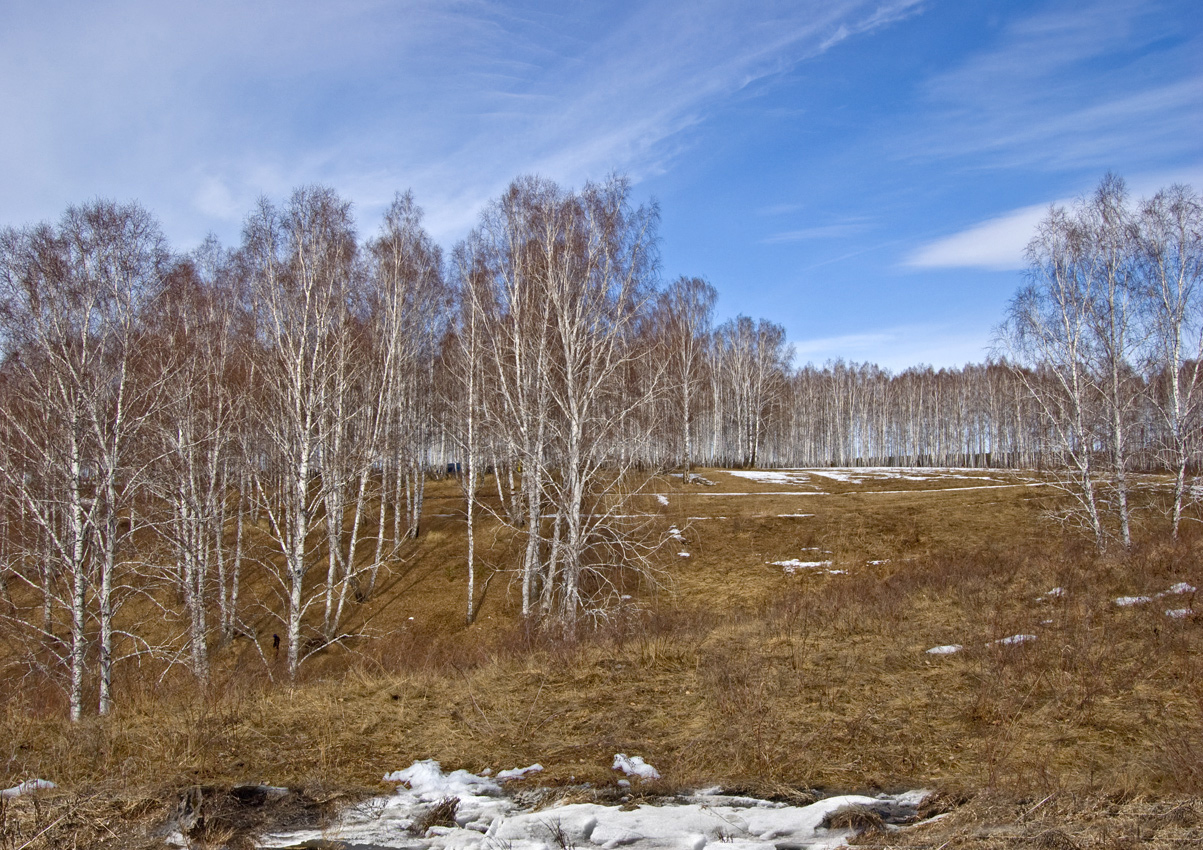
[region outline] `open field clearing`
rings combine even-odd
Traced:
[[[665,539],[656,561],[658,582],[624,587],[621,603],[572,639],[528,630],[518,615],[512,531],[487,522],[476,530],[485,586],[478,623],[464,627],[464,501],[454,480],[430,481],[422,533],[356,615],[358,639],[320,654],[289,687],[267,630],[215,652],[213,685],[202,694],[180,668],[126,665],[116,713],[71,725],[51,689],[5,682],[0,775],[5,787],[37,777],[58,788],[0,801],[0,847],[154,847],[187,827],[196,846],[248,846],[255,830],[321,829],[343,805],[394,792],[381,778],[426,758],[479,777],[510,767],[543,766],[506,784],[523,809],[554,804],[639,803],[707,788],[803,806],[834,796],[931,792],[912,817],[940,819],[897,831],[871,813],[822,827],[815,840],[849,836],[867,846],[958,847],[1180,847],[1203,838],[1203,604],[1199,530],[1189,522],[1178,545],[1144,542],[1162,531],[1157,479],[1143,480],[1133,550],[1101,555],[1045,518],[1061,497],[1042,475],[1028,472],[883,468],[751,471],[699,470],[700,482],[657,476],[634,502]],[[615,770],[616,754],[643,758],[658,778]],[[208,820],[182,819],[189,793],[207,801]],[[227,793],[236,786],[257,788],[252,806]]]

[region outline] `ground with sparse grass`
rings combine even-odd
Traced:
[[[314,660],[294,686],[238,641],[222,651],[212,690],[202,695],[183,675],[125,669],[117,714],[71,726],[50,690],[7,688],[0,723],[0,780],[10,785],[36,776],[56,782],[60,789],[0,806],[0,850],[65,846],[161,846],[153,828],[170,818],[189,787],[200,786],[217,802],[232,787],[256,782],[299,789],[286,810],[264,809],[254,818],[212,802],[210,846],[232,842],[265,824],[322,818],[344,801],[382,792],[381,776],[423,757],[476,771],[542,762],[539,784],[614,786],[614,753],[640,754],[664,776],[640,790],[648,795],[708,784],[784,798],[879,790],[934,789],[944,818],[888,837],[866,831],[861,843],[917,847],[1176,847],[1203,837],[1203,601],[1175,585],[1203,586],[1203,537],[1191,522],[1176,545],[1165,540],[1154,478],[1142,491],[1147,502],[1133,551],[1098,554],[1045,518],[1059,498],[1038,473],[980,472],[797,474],[760,480],[719,470],[700,470],[710,485],[658,477],[640,505],[683,533],[664,550],[658,587],[632,587],[628,607],[574,640],[536,633],[518,620],[510,573],[514,546],[502,530],[483,530],[484,560],[495,570],[477,625],[463,626],[462,507],[453,481],[432,482],[423,534],[360,616],[364,640]],[[963,648],[945,656],[925,651],[946,644]],[[1142,596],[1151,600],[1121,607],[1116,598]]]

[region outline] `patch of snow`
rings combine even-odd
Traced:
[[[656,780],[661,778],[659,772],[653,767],[645,762],[641,756],[628,756],[620,753],[615,755],[612,767],[613,770],[619,770],[628,776],[637,776],[646,780]]]
[[[855,480],[859,483],[860,476],[852,470],[830,469],[819,469],[814,471],[814,474],[833,480],[848,483]]]
[[[890,562],[889,559],[881,559],[877,560],[873,560],[867,561],[867,565],[880,565],[885,564]]]
[[[781,470],[750,470],[748,471],[730,471],[731,475],[760,483],[801,486],[808,484],[810,476],[804,472]]]
[[[959,652],[963,649],[962,645],[956,644],[946,645],[936,646],[926,650],[926,654],[941,655],[947,655]]]
[[[10,799],[26,795],[41,790],[50,790],[57,787],[53,782],[39,778],[24,781],[15,786],[6,789],[0,790],[0,798]]]
[[[1062,587],[1058,586],[1051,589],[1037,598],[1037,601],[1044,601],[1050,599],[1063,597],[1066,593],[1066,590]]]
[[[659,503],[664,506],[669,506],[669,501],[666,495],[662,494],[657,494],[656,498]]]
[[[677,553],[679,557],[685,558],[689,558],[691,554],[687,551],[681,551]]]
[[[784,568],[787,573],[793,573],[800,569],[810,569],[825,568],[830,566],[831,561],[803,561],[797,558],[782,561],[770,562],[771,565],[780,566]]]
[[[777,515],[781,518],[806,518],[815,516],[814,514],[802,513],[796,513],[792,514],[785,514]]]
[[[534,773],[542,772],[544,769],[541,764],[536,763],[526,767],[503,770],[497,773],[497,779],[503,782],[513,780],[521,779]]]
[[[492,779],[473,774],[463,769],[444,774],[438,761],[433,759],[415,761],[409,768],[385,774],[382,781],[407,784],[412,794],[422,800],[434,802],[449,796],[463,797],[486,796],[500,796],[501,786]]]
[[[914,467],[847,467],[843,468],[820,468],[805,470],[810,473],[846,483],[862,483],[873,480],[892,480],[927,481],[947,479],[998,480],[989,476],[978,474],[979,470],[969,469]]]
[[[1115,599],[1114,602],[1117,606],[1125,607],[1149,602],[1172,595],[1177,595],[1196,592],[1196,588],[1188,583],[1184,582],[1179,582],[1172,586],[1164,592],[1158,593],[1152,596],[1142,596],[1120,597]]]
[[[673,539],[680,542],[684,542],[685,540],[684,536],[677,526],[673,525],[668,530],[668,535]]]
[[[1169,609],[1165,611],[1166,615],[1172,618],[1179,619],[1185,618],[1194,614],[1193,609],[1187,608],[1180,609]]]
[[[338,822],[328,827],[273,834],[260,839],[259,847],[292,847],[313,843],[390,848],[481,850],[506,846],[517,850],[543,850],[555,846],[627,848],[638,850],[701,850],[705,847],[730,847],[734,850],[772,850],[783,847],[830,848],[844,846],[851,831],[823,828],[823,819],[832,813],[852,805],[876,809],[890,820],[912,815],[928,794],[925,790],[878,796],[846,795],[828,798],[804,807],[746,797],[722,796],[721,788],[664,801],[662,805],[644,805],[622,808],[597,804],[572,804],[525,812],[513,800],[492,790],[496,782],[458,770],[444,776],[435,761],[425,761],[388,775],[411,785],[392,796],[373,800],[344,812]],[[413,835],[412,825],[436,802],[453,795],[459,800],[454,827],[431,827],[424,836]],[[636,757],[627,760],[634,766],[650,767]]]
[[[1027,634],[1017,634],[988,643],[987,646],[1002,645],[1006,646],[1022,644],[1023,643],[1036,640],[1038,636]]]

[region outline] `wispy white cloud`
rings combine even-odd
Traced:
[[[1039,223],[1049,210],[1049,205],[1034,205],[1019,209],[975,225],[960,232],[930,242],[911,252],[903,261],[904,266],[916,269],[949,268],[980,268],[992,270],[1015,270],[1023,268],[1023,254]]]
[[[821,364],[831,360],[873,363],[896,372],[920,364],[941,368],[959,367],[972,362],[981,362],[988,354],[991,330],[987,327],[965,329],[964,324],[910,324],[880,328],[862,333],[798,340],[793,342],[797,362]]]
[[[1022,207],[973,225],[957,232],[928,242],[910,251],[902,260],[902,266],[913,269],[972,268],[1002,271],[1024,269],[1024,251],[1035,234],[1038,225],[1052,206],[1069,206],[1076,201],[1072,198],[1058,198],[1046,203]],[[1203,167],[1188,167],[1168,171],[1138,174],[1126,181],[1132,206],[1136,207],[1143,198],[1148,198],[1163,188],[1176,183],[1191,185],[1197,188],[1203,187]],[[1088,194],[1093,187],[1083,189],[1082,195]]]
[[[1087,3],[1056,3],[1036,13],[1017,18],[1006,26],[993,47],[926,81],[918,125],[902,137],[898,151],[905,157],[963,158],[974,167],[1106,170],[1124,163],[1199,154],[1198,129],[1203,123],[1203,75],[1196,59],[1203,47],[1199,37],[1187,38],[1158,4],[1134,0],[1091,0]]]
[[[773,234],[761,240],[761,244],[776,244],[825,239],[837,239],[850,237],[865,232],[869,226],[866,222],[856,221],[808,227]]]
[[[10,131],[0,138],[0,160],[5,170],[0,219],[20,221],[55,213],[66,203],[97,194],[138,195],[163,217],[172,236],[199,239],[209,226],[231,231],[238,206],[264,192],[275,195],[298,183],[326,181],[353,198],[368,222],[396,189],[413,188],[437,237],[454,238],[517,173],[537,172],[573,185],[616,169],[638,177],[657,173],[690,144],[688,134],[724,96],[832,48],[837,32],[852,39],[919,11],[917,0],[809,0],[754,13],[731,0],[653,2],[595,8],[539,1],[522,7],[484,0],[445,4],[432,0],[264,3],[248,4],[225,0],[190,7],[139,0],[109,0],[100,3],[30,4],[0,11],[0,104]]]

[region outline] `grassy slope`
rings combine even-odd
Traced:
[[[1179,580],[1203,586],[1194,535],[1176,547],[1144,543],[1126,556],[1095,557],[1040,520],[1053,497],[1047,488],[1025,487],[903,493],[888,492],[1023,481],[1020,476],[990,474],[991,480],[820,482],[824,495],[771,495],[783,490],[815,490],[749,481],[720,471],[705,471],[714,488],[658,482],[670,505],[646,504],[685,530],[686,542],[666,554],[663,585],[636,593],[638,606],[596,634],[570,645],[526,633],[518,621],[506,573],[493,579],[477,626],[463,628],[463,532],[454,516],[456,494],[450,482],[433,483],[424,536],[362,614],[374,639],[316,660],[298,686],[270,685],[246,646],[226,650],[213,694],[202,696],[184,679],[129,675],[118,715],[71,728],[56,712],[28,713],[28,698],[11,697],[0,723],[0,782],[42,775],[76,791],[101,788],[111,800],[196,783],[264,782],[305,786],[315,793],[377,788],[381,774],[430,756],[450,767],[507,767],[539,761],[549,768],[539,781],[613,783],[610,763],[615,752],[640,753],[664,774],[663,787],[721,783],[772,793],[801,788],[840,790],[939,788],[955,796],[1005,795],[1001,810],[1047,796],[1095,802],[1043,807],[1050,812],[1094,811],[1100,800],[1151,793],[1167,800],[1203,791],[1203,668],[1199,654],[1202,619],[1167,619],[1164,609],[1190,605],[1189,596],[1119,609],[1114,597],[1162,591]],[[791,575],[768,561],[829,558],[845,575],[810,569]],[[513,549],[499,531],[485,557],[497,568],[513,563]],[[989,647],[990,641],[1020,632],[1039,635],[1035,643]],[[947,642],[965,645],[964,653],[937,658],[923,650]],[[1035,601],[1054,585],[1068,590],[1059,600]]]

